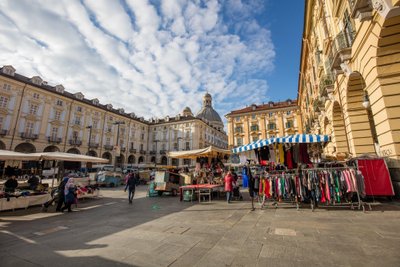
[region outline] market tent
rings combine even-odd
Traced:
[[[0,160],[14,160],[31,161],[35,161],[39,160],[40,156],[31,154],[28,154],[11,151],[5,150],[0,150]]]
[[[291,135],[282,137],[278,137],[266,139],[259,140],[246,145],[237,147],[233,149],[232,150],[233,153],[239,153],[247,151],[256,149],[270,144],[281,143],[320,143],[329,142],[330,140],[330,136],[326,135],[299,134],[295,134],[297,135]]]
[[[258,140],[247,145],[241,146],[233,149],[232,152],[234,153],[238,153],[247,151],[262,147],[268,145],[272,143],[273,139],[272,138],[270,139],[264,139]]]
[[[199,157],[212,157],[218,155],[218,154],[229,155],[230,155],[232,151],[219,148],[213,146],[209,146],[209,147],[201,149],[192,150],[184,151],[178,151],[168,152],[168,156],[172,158],[180,158],[191,159],[195,159]]]
[[[110,160],[106,159],[77,154],[66,153],[62,152],[43,152],[39,153],[34,153],[29,155],[34,155],[38,157],[42,160],[52,160],[67,161],[82,162],[103,163],[108,163],[109,161]]]

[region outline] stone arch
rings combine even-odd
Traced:
[[[166,156],[163,156],[161,159],[161,165],[167,165],[168,164],[168,160]]]
[[[179,159],[175,158],[172,158],[172,165],[175,166],[179,166]]]
[[[155,156],[152,156],[150,161],[151,163],[155,163],[156,159]]]
[[[332,124],[333,132],[332,136],[333,150],[336,154],[341,153],[348,153],[348,143],[346,131],[344,122],[343,117],[343,111],[341,107],[337,101],[336,100],[333,104],[332,115]]]
[[[71,149],[67,150],[67,153],[74,154],[81,154],[79,150],[80,149],[74,148],[69,148]]]
[[[6,150],[6,145],[4,144],[5,143],[0,140],[0,149],[5,150]]]
[[[33,144],[29,143],[22,143],[18,145],[14,148],[15,152],[28,153],[34,153],[36,152],[36,148]]]
[[[144,162],[144,157],[142,156],[140,156],[138,160],[138,162],[139,164]]]
[[[59,152],[60,150],[57,146],[51,145],[49,146],[48,146],[42,151],[45,152]]]
[[[130,155],[128,158],[128,163],[131,164],[135,164],[136,159],[134,155]]]
[[[365,82],[363,78],[359,72],[352,72],[348,79],[347,86],[345,108],[344,116],[347,134],[350,147],[350,152],[355,156],[371,153],[375,153],[374,143],[372,137],[371,127],[367,110],[363,106]]]
[[[89,155],[87,156],[98,157],[98,155],[96,151],[92,150],[89,151],[85,154]]]
[[[117,156],[116,159],[116,165],[119,166],[123,166],[123,165],[125,161],[125,156],[122,154],[119,155],[121,156]]]
[[[400,140],[400,126],[398,122],[400,97],[400,76],[399,67],[400,49],[399,45],[400,35],[400,22],[399,7],[391,10],[381,24],[382,25],[377,42],[376,65],[376,74],[378,82],[374,83],[374,87],[368,88],[368,92],[370,101],[371,109],[376,125],[376,131],[379,142],[382,155],[388,157],[387,161],[389,169],[396,168],[398,169],[400,165],[400,147],[398,143]],[[400,181],[400,171],[392,171],[392,179]],[[400,0],[395,4],[400,7]]]
[[[110,152],[104,152],[102,156],[103,159],[108,159],[110,164],[112,161],[112,156]]]

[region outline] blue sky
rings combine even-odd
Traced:
[[[277,0],[164,0],[62,0],[58,1],[46,0],[0,1],[0,65],[13,65],[19,73],[29,77],[39,75],[51,85],[62,84],[70,92],[82,92],[86,98],[98,98],[103,105],[110,103],[114,106],[147,118],[154,116],[162,117],[179,113],[188,105],[195,114],[200,108],[204,92],[212,93],[214,107],[221,115],[253,103],[283,100],[296,97],[303,14],[303,1],[291,1],[291,8]]]

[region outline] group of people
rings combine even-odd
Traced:
[[[64,177],[62,181],[58,186],[58,201],[56,209],[56,211],[60,212],[64,212],[67,208],[68,212],[72,212],[72,207],[71,209],[72,204],[76,203],[77,197],[76,191],[76,187],[74,183],[74,178],[70,177]]]
[[[4,191],[7,193],[14,193],[19,184],[17,180],[15,175],[11,175],[4,184]],[[31,175],[27,182],[30,190],[36,190],[38,186],[40,183],[39,177],[38,177],[35,175]]]
[[[233,195],[234,187],[235,186],[237,186],[238,175],[236,174],[234,169],[232,167],[231,169],[227,171],[224,177],[225,189],[227,201],[227,203],[230,203]],[[258,188],[258,184],[254,177],[253,176],[249,168],[248,167],[246,172],[249,191],[249,194],[251,201],[252,208],[250,208],[254,211],[255,209],[254,204],[254,200],[257,196]]]

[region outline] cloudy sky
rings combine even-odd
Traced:
[[[201,99],[206,91],[212,94],[214,107],[222,115],[251,103],[271,100],[271,89],[268,82],[276,71],[276,47],[267,14],[273,14],[266,0],[208,0],[80,0],[32,0],[4,1],[0,3],[0,65],[13,65],[18,73],[30,77],[38,74],[51,85],[62,84],[70,92],[82,92],[86,98],[97,98],[104,104],[110,103],[143,117],[174,115],[182,111],[185,106],[191,107],[194,113],[201,108]],[[292,88],[292,97],[298,88]],[[298,59],[294,63],[297,69]]]

